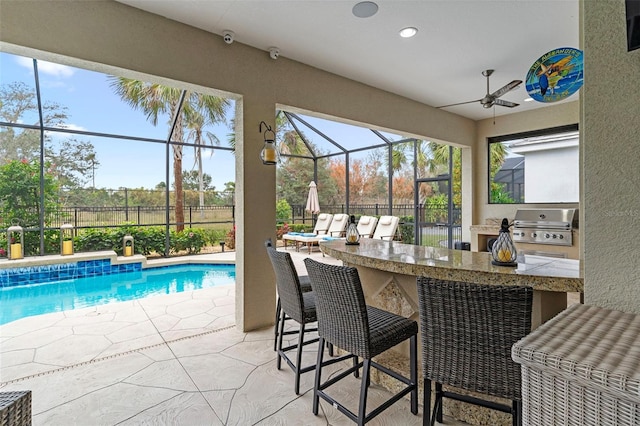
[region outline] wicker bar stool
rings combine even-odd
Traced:
[[[318,332],[320,339],[314,388],[313,413],[318,414],[319,398],[322,398],[359,425],[363,425],[409,393],[411,394],[411,410],[414,415],[418,413],[417,388],[417,322],[374,307],[366,305],[357,268],[324,264],[307,258],[305,262],[316,298],[316,306],[318,317]],[[366,408],[371,366],[407,385],[367,415]],[[363,368],[358,411],[357,415],[326,393],[326,389],[352,373],[357,377],[361,367]],[[404,377],[399,373],[377,363],[372,358],[408,339],[410,343],[410,378]],[[354,361],[354,366],[322,382],[323,354],[322,346],[325,341],[345,350]],[[364,359],[358,363],[359,358]]]
[[[316,332],[317,328],[307,328],[306,325],[317,321],[315,295],[313,291],[303,292],[290,254],[286,252],[279,252],[272,246],[267,246],[267,251],[273,266],[276,277],[276,283],[281,304],[281,313],[279,323],[279,328],[277,352],[277,368],[281,369],[281,360],[284,359],[295,374],[295,380],[294,391],[299,395],[300,381],[300,375],[316,368],[316,363],[305,367],[301,367],[303,346],[319,342],[317,337],[305,341],[305,332]],[[298,333],[298,340],[296,344],[283,347],[283,335]],[[299,323],[299,331],[284,331],[286,317]],[[295,364],[286,353],[297,348]],[[340,361],[344,358],[335,358],[325,362],[325,366]],[[329,353],[333,355],[333,347],[329,346]]]
[[[424,390],[424,408],[423,425],[434,424],[435,419],[442,423],[442,399],[449,398],[513,414],[513,425],[521,425],[521,367],[511,359],[511,346],[531,331],[531,320],[533,289],[528,287],[483,285],[432,279],[427,277],[418,277],[417,284],[420,321],[422,336],[422,359]],[[443,390],[444,385],[512,400],[511,406]],[[435,401],[432,417],[430,409],[432,380],[435,384]]]
[[[281,303],[279,295],[277,299],[276,311],[274,325],[274,351],[277,351],[277,345],[279,333],[279,328],[281,316]],[[299,275],[298,277],[301,290],[303,293],[308,292],[312,290],[310,280],[308,275]],[[265,247],[274,247],[270,238],[265,241]],[[295,331],[288,331],[284,334],[291,334],[296,333]],[[284,321],[291,318],[285,314]]]

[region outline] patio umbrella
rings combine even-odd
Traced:
[[[305,210],[311,212],[312,214],[316,214],[320,212],[319,200],[318,198],[317,187],[314,181],[311,181],[309,185],[309,192],[306,206]]]

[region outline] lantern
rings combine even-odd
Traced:
[[[8,248],[7,253],[8,259],[13,260],[20,259],[24,258],[24,231],[22,227],[18,225],[18,222],[14,222],[14,224],[7,229],[7,240]]]
[[[61,255],[74,255],[73,236],[73,227],[70,223],[65,223],[60,226],[60,239]]]
[[[351,214],[350,218],[350,222],[347,229],[346,234],[346,245],[358,245],[360,237],[355,220],[355,216]]]
[[[133,256],[134,250],[134,240],[132,236],[131,235],[127,235],[123,237],[123,255],[127,257],[132,256]]]
[[[492,264],[500,266],[517,266],[517,251],[511,239],[509,231],[510,226],[507,219],[505,217],[502,221],[501,228],[497,239],[494,243],[491,252],[493,260],[492,259]]]

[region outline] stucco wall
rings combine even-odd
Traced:
[[[585,288],[585,303],[631,312],[640,313],[640,82],[640,51],[627,52],[625,10],[624,0],[608,0],[604,1],[581,0],[582,41],[585,60],[585,77],[581,109],[584,175],[583,204]]]

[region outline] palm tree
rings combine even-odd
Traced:
[[[182,180],[182,147],[180,143],[184,143],[184,129],[189,125],[198,127],[194,123],[198,122],[198,115],[202,116],[200,130],[207,123],[212,123],[224,121],[224,107],[227,101],[214,96],[201,94],[186,90],[184,101],[181,110],[178,110],[180,99],[183,91],[179,89],[154,83],[150,83],[122,77],[111,77],[111,85],[120,97],[135,109],[141,109],[153,125],[157,125],[159,116],[165,113],[169,113],[169,123],[176,123],[170,140],[179,144],[172,144],[175,198],[175,210],[176,230],[181,232],[184,228],[184,214]]]
[[[227,99],[212,96],[193,94],[197,96],[193,100],[197,108],[191,109],[191,102],[188,102],[183,110],[186,118],[186,128],[188,129],[187,140],[194,143],[194,155],[198,170],[199,207],[201,208],[201,216],[203,212],[202,208],[204,204],[204,184],[203,177],[202,152],[204,146],[208,144],[211,146],[220,146],[220,141],[216,135],[211,132],[205,130],[207,125],[225,122],[225,110],[229,103]]]

